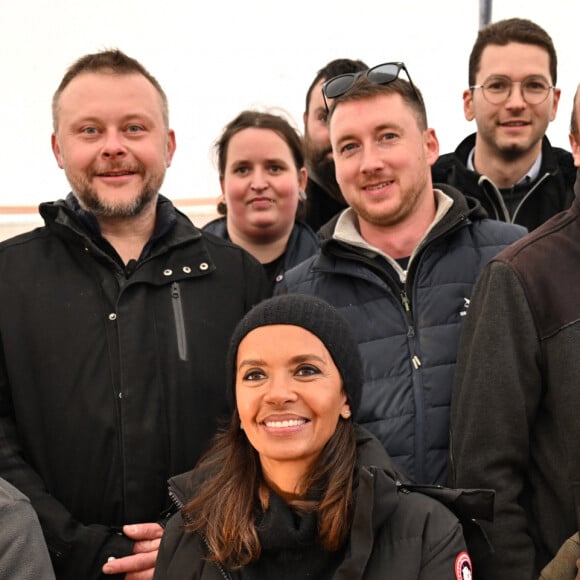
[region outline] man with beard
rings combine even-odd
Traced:
[[[337,59],[330,62],[319,70],[307,91],[305,109],[303,114],[306,163],[308,178],[306,189],[306,209],[304,219],[313,230],[317,231],[324,224],[347,206],[336,180],[335,169],[327,124],[327,112],[322,93],[322,86],[326,80],[342,74],[354,73],[365,70],[369,67],[361,60]]]
[[[577,291],[580,280],[580,180],[576,184],[576,198],[571,206],[495,257],[483,271],[475,290],[460,342],[451,416],[452,434],[451,482],[456,486],[473,485],[495,488],[496,495],[493,524],[482,522],[495,551],[492,556],[474,551],[478,580],[579,578],[575,563],[580,553],[577,534],[580,524],[580,360],[577,353],[580,340],[580,299]],[[580,169],[580,90],[579,86],[575,94],[570,127],[570,142],[576,166]]]
[[[447,478],[449,411],[457,342],[474,283],[484,265],[499,251],[526,233],[523,227],[487,219],[478,202],[445,185],[433,189],[430,170],[440,150],[434,130],[428,127],[424,102],[418,89],[409,81],[399,78],[401,71],[408,71],[402,62],[380,64],[360,74],[342,75],[325,82],[323,92],[332,101],[328,120],[337,180],[349,207],[321,228],[321,253],[287,272],[283,291],[316,295],[335,305],[353,326],[364,364],[364,384],[361,404],[354,419],[373,432],[408,476],[417,483],[446,484]]]
[[[433,182],[453,185],[465,194],[477,198],[491,218],[524,225],[531,231],[556,213],[568,208],[574,199],[573,187],[576,173],[571,153],[552,146],[545,134],[549,123],[555,119],[561,91],[557,87],[557,55],[551,38],[540,26],[526,19],[513,18],[493,23],[480,30],[469,59],[469,88],[463,92],[464,113],[467,120],[476,122],[477,132],[467,137],[454,152],[442,156],[432,168]]]
[[[0,475],[28,496],[39,517],[58,579],[90,580],[112,575],[130,580],[152,577],[167,508],[167,477],[192,468],[215,432],[218,417],[228,410],[224,389],[225,352],[231,332],[242,315],[269,292],[261,265],[243,250],[200,231],[159,192],[175,150],[175,134],[169,127],[167,97],[157,81],[140,63],[116,49],[83,56],[69,68],[54,95],[52,149],[73,190],[66,199],[39,205],[46,226],[3,242],[0,247]]]

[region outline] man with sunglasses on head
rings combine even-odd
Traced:
[[[329,79],[342,74],[355,73],[369,68],[363,61],[340,58],[329,62],[319,70],[309,87],[306,96],[306,108],[303,114],[305,155],[306,165],[308,172],[308,179],[305,191],[306,195],[306,210],[304,219],[315,232],[330,219],[347,207],[335,177],[335,168],[327,125],[327,111],[322,93],[322,85]]]
[[[435,131],[428,127],[423,97],[412,82],[399,78],[401,71],[408,72],[403,63],[382,64],[361,73],[341,75],[326,82],[323,91],[329,110],[329,129],[338,182],[349,207],[321,228],[321,253],[286,273],[285,291],[318,295],[335,306],[352,323],[364,363],[365,379],[360,409],[355,419],[374,433],[411,479],[419,483],[445,484],[447,480],[449,410],[457,343],[474,284],[483,266],[499,251],[526,233],[525,228],[488,219],[478,203],[446,185],[433,189],[430,170],[440,151]]]
[[[493,23],[480,30],[469,59],[469,88],[463,92],[464,113],[467,120],[476,122],[477,132],[467,137],[454,152],[441,156],[433,167],[432,174],[434,183],[446,183],[479,200],[491,218],[521,224],[531,231],[555,214],[569,207],[574,197],[573,188],[576,174],[571,153],[552,146],[545,134],[549,123],[555,119],[560,97],[560,89],[556,88],[557,74],[557,58],[552,39],[540,26],[526,19],[514,18]]]

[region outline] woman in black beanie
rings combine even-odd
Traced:
[[[228,354],[228,387],[236,406],[228,428],[217,436],[214,445],[192,473],[170,480],[171,495],[182,510],[171,518],[161,543],[155,574],[155,580],[285,579],[397,579],[470,579],[471,567],[459,521],[440,503],[419,493],[410,492],[400,485],[400,477],[380,443],[351,420],[360,402],[362,382],[361,359],[349,325],[333,307],[318,298],[294,294],[274,297],[257,305],[242,319],[233,333]]]

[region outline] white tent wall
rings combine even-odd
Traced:
[[[50,149],[51,120],[50,99],[67,66],[83,54],[115,46],[140,60],[159,80],[169,96],[171,123],[177,134],[177,151],[163,187],[163,193],[174,200],[217,197],[219,188],[211,147],[224,125],[243,108],[252,107],[283,109],[301,130],[305,91],[318,68],[335,57],[361,58],[371,65],[393,60],[403,60],[426,99],[430,125],[436,129],[443,153],[450,150],[475,127],[463,118],[461,93],[467,84],[467,59],[479,26],[481,0],[456,0],[392,2],[381,0],[296,1],[284,4],[270,0],[216,0],[200,4],[185,0],[102,0],[98,3],[73,0],[0,0],[0,59],[3,79],[0,100],[2,135],[0,142],[0,211],[7,215],[6,206],[36,206],[39,202],[63,197],[69,189],[62,171],[57,167]],[[580,1],[568,0],[535,3],[515,0],[495,0],[490,20],[519,16],[534,19],[552,35],[559,55],[559,86],[563,91],[558,117],[549,127],[548,135],[554,144],[568,149],[568,127],[573,94],[580,77],[577,55],[577,27],[580,20]]]

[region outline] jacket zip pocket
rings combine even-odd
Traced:
[[[172,304],[174,316],[176,333],[177,344],[179,359],[183,361],[187,361],[187,343],[185,329],[182,300],[180,286],[178,282],[173,282],[171,286],[171,290]]]

